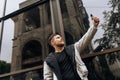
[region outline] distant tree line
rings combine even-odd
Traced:
[[[110,49],[112,48],[119,47],[120,45],[120,0],[109,0],[108,5],[110,6],[111,10],[107,11],[105,11],[103,12],[104,16],[104,21],[101,25],[103,30],[104,30],[104,33],[102,38],[96,40],[95,43],[97,42],[102,48],[102,50]],[[100,61],[100,65],[102,66],[103,70],[104,80],[120,80],[120,79],[112,75],[110,71],[108,66],[111,65],[113,65],[116,61],[116,60],[120,61],[120,51],[116,51],[118,52],[114,52],[106,55],[100,56],[98,57]],[[106,59],[107,57],[108,61]]]
[[[7,61],[0,60],[0,75],[3,74],[11,72],[10,71],[10,63],[5,62]],[[0,80],[9,80],[9,78],[3,78],[1,79],[0,77]]]

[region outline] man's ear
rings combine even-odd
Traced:
[[[50,42],[51,46],[55,45],[54,44],[54,41],[52,39]]]

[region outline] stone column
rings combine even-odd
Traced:
[[[45,20],[46,16],[45,18],[45,11],[44,13],[45,9],[45,4],[38,6],[39,10],[40,15],[39,13],[40,17],[40,23],[41,29],[42,31],[40,35],[44,35],[42,36],[41,37],[41,38],[43,42],[41,43],[45,43],[45,27],[46,21]],[[44,60],[45,52],[46,54],[45,48],[45,44],[43,44],[42,47],[42,60]]]
[[[52,24],[53,33],[57,33],[55,32],[59,33],[64,37],[65,35],[64,34],[63,21],[61,12],[59,0],[50,0],[50,8],[51,12]],[[64,39],[65,39],[66,38],[64,38]]]
[[[14,22],[14,38],[16,38],[18,34],[18,16],[13,17],[12,19]]]
[[[21,56],[20,57],[21,54],[19,50],[20,41],[19,41],[19,34],[22,33],[20,29],[21,29],[20,23],[19,22],[20,22],[20,19],[19,16],[17,16],[12,18],[15,23],[15,30],[14,29],[13,50],[12,50],[13,52],[12,52],[12,64],[11,64],[11,71],[14,71],[20,69],[21,66],[21,63],[19,64],[19,62],[17,62],[19,58],[21,58]],[[18,66],[19,65],[19,66]]]
[[[20,46],[21,45],[20,41],[20,37],[22,33],[22,29],[20,25],[22,25],[22,23],[19,23],[23,21],[20,21],[20,16],[15,16],[17,17],[11,18],[14,20],[15,24],[15,29],[13,43],[12,56],[11,70],[11,72],[16,71],[21,69],[21,64],[22,66],[21,62],[22,56]],[[11,77],[11,80],[14,80],[15,77]],[[14,76],[14,75],[13,74],[13,76]]]
[[[26,31],[24,19],[26,18],[24,15],[24,13],[21,13],[19,16],[19,30],[18,28],[19,32],[19,34],[18,32],[19,36],[23,34],[21,33],[24,33]]]
[[[78,13],[77,8],[74,4],[75,4],[75,0],[65,0],[66,2],[66,4],[68,12],[70,19],[71,24],[74,26],[80,28],[78,29],[83,35],[84,33],[82,26],[83,28],[83,24],[80,18],[77,18],[81,16],[77,15],[81,13]]]

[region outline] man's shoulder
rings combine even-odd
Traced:
[[[73,43],[72,45],[70,45],[66,47],[65,48],[66,53],[70,56],[73,56],[74,52],[75,52],[74,45]]]
[[[49,61],[53,59],[54,55],[54,52],[50,52],[46,58],[45,61]]]
[[[73,50],[74,48],[74,44],[72,44],[67,46],[64,48],[67,50]]]

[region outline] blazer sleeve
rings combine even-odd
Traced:
[[[43,72],[44,71],[43,75],[44,73],[43,77],[44,75],[44,80],[53,80],[53,73],[51,69],[47,64],[48,63],[44,62],[44,66],[43,70],[44,68]]]
[[[91,41],[95,34],[97,30],[97,28],[93,26],[88,29],[88,30],[83,36],[80,40],[75,43],[75,48],[80,52],[82,52],[85,48],[87,46],[91,43]]]

